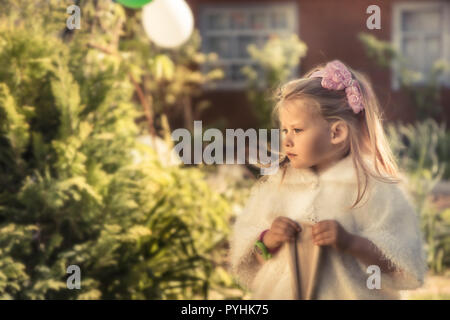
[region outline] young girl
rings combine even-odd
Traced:
[[[251,291],[253,299],[293,299],[293,277],[289,268],[290,255],[287,242],[294,241],[296,233],[301,231],[301,222],[312,222],[313,242],[323,250],[317,273],[315,295],[317,299],[401,299],[401,290],[410,290],[422,286],[427,268],[419,222],[408,195],[401,183],[397,167],[383,130],[379,106],[370,83],[364,75],[336,60],[315,68],[302,78],[287,83],[280,90],[274,112],[280,123],[282,138],[282,151],[278,171],[259,180],[252,189],[250,197],[242,214],[238,216],[234,224],[230,245],[230,259],[231,271],[242,285]],[[374,287],[368,284],[369,277],[377,276],[378,271],[380,286]],[[263,249],[271,253],[271,257],[264,253]]]

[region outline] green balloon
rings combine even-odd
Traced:
[[[152,1],[153,0],[114,0],[117,2],[127,7],[131,8],[136,9],[140,8],[146,4]]]

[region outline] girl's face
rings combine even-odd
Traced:
[[[327,163],[331,161],[336,150],[336,146],[331,142],[332,134],[330,125],[319,113],[313,104],[306,99],[296,100],[284,102],[279,112],[281,125],[282,141],[282,149],[287,155],[291,163],[294,168],[311,168],[315,170],[319,169]]]

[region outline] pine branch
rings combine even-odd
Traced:
[[[153,139],[157,135],[154,127],[154,113],[152,108],[153,104],[151,96],[149,96],[149,100],[146,99],[142,89],[139,84],[134,77],[131,72],[128,73],[129,77],[135,89],[142,106],[144,110],[144,113],[146,117],[148,125],[148,129]],[[89,43],[88,46],[89,47],[97,49],[107,54],[119,56],[117,52],[109,48],[98,45],[93,43]]]

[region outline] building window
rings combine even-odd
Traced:
[[[393,25],[393,41],[395,46],[406,59],[408,69],[422,73],[424,77],[430,72],[434,62],[441,59],[450,64],[450,2],[433,1],[431,2],[422,2],[400,3],[394,4]],[[398,73],[398,66],[394,65],[393,80],[392,82],[394,90],[399,88]],[[450,74],[448,72],[441,77],[440,81],[445,85],[450,85]]]
[[[205,66],[205,70],[219,66],[224,70],[225,78],[216,84],[215,89],[245,89],[246,81],[245,77],[240,71],[243,66],[254,64],[247,51],[247,46],[252,43],[261,46],[274,34],[280,37],[288,36],[293,33],[298,34],[297,8],[296,2],[287,2],[278,4],[247,4],[243,3],[235,4],[205,4],[199,7],[200,31],[202,38],[202,51],[207,53],[214,52],[218,54],[219,59],[216,65]]]

